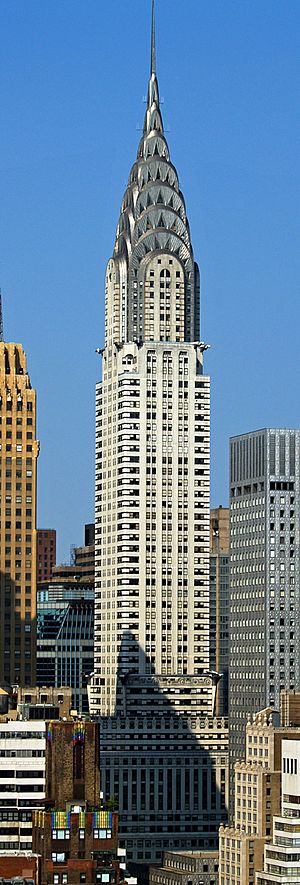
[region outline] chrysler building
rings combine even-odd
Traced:
[[[197,677],[209,670],[209,378],[203,373],[203,344],[200,340],[200,277],[193,253],[184,197],[180,189],[177,172],[171,161],[161,114],[156,67],[154,1],[152,7],[151,67],[143,132],[121,206],[113,254],[107,265],[105,291],[105,346],[102,352],[102,381],[97,385],[96,404],[96,553],[94,673],[90,689],[91,713],[113,717],[126,673],[135,678],[155,674],[163,679]]]

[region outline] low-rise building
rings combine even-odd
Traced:
[[[12,885],[39,885],[40,881],[40,856],[29,851],[18,850],[18,851],[9,850],[5,851],[0,851],[0,885],[8,885],[9,882]]]
[[[235,809],[233,826],[221,826],[219,832],[219,885],[255,885],[255,876],[263,867],[264,850],[271,841],[273,819],[280,815],[281,791],[281,760],[283,743],[291,746],[300,740],[300,694],[296,692],[284,692],[281,701],[281,717],[269,708],[249,717],[246,729],[246,761],[235,763],[234,805]],[[258,884],[263,885],[264,878]],[[290,718],[287,725],[287,714]],[[268,882],[277,881],[271,878]]]
[[[255,881],[256,885],[284,885],[291,882],[300,882],[300,733],[297,740],[282,740],[282,757],[281,774],[282,778],[281,815],[273,817],[273,838],[271,843],[265,845],[263,871],[257,872]]]
[[[32,809],[42,809],[45,796],[45,754],[46,732],[45,721],[0,721],[0,850],[5,852],[19,849],[32,850]]]
[[[100,800],[99,731],[99,723],[78,720],[71,722],[48,722],[46,745],[46,787],[45,810],[35,812],[33,816],[33,848],[41,857],[41,885],[76,885],[84,882],[90,885],[105,883],[116,885],[125,880],[125,862],[120,860],[118,853],[118,813],[102,806]]]
[[[218,851],[193,851],[189,852],[164,852],[163,863],[161,867],[150,867],[149,881],[149,885],[201,885],[218,885]]]
[[[0,717],[0,852],[23,851],[29,852],[32,847],[32,811],[43,809],[45,796],[45,760],[46,738],[46,718],[53,720],[69,716],[71,701],[71,690],[65,686],[55,690],[51,687],[40,688],[30,687],[24,689],[19,688],[15,695],[8,695],[10,705],[14,703],[15,709],[8,709],[7,714]]]

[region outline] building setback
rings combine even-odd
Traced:
[[[39,444],[36,438],[36,392],[32,388],[26,366],[26,358],[22,345],[0,341],[0,417],[1,425],[0,470],[2,487],[1,502],[0,569],[0,684],[26,685],[35,683],[36,675],[36,479]]]
[[[300,689],[300,647],[297,639],[300,620],[300,553],[299,540],[300,518],[300,430],[266,429],[232,438],[230,442],[230,718],[231,725],[230,752],[232,764],[244,755],[244,727],[246,714],[270,706],[279,709],[280,689]]]

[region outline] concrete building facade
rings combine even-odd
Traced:
[[[233,438],[230,442],[230,715],[231,728],[230,753],[232,764],[244,755],[244,721],[247,713],[270,706],[279,709],[281,688],[300,689],[300,652],[297,634],[299,627],[300,597],[300,550],[298,542],[300,527],[300,430],[265,429]]]
[[[71,702],[71,690],[64,686],[57,689],[50,686],[41,688],[33,687],[19,688],[9,699],[11,706],[0,719],[0,855],[4,858],[8,852],[29,852],[32,848],[32,811],[44,808],[45,790],[46,719],[52,721],[56,719],[69,717]]]
[[[36,670],[36,479],[39,444],[36,438],[36,391],[32,389],[26,365],[26,356],[22,345],[0,341],[0,415],[1,425],[0,468],[2,489],[1,500],[0,573],[0,684],[31,684],[35,682]]]
[[[31,850],[32,846],[32,811],[36,808],[42,808],[45,795],[45,755],[46,733],[45,721],[18,721],[0,722],[0,851]]]

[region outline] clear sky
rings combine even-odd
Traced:
[[[111,254],[122,196],[136,152],[143,118],[149,66],[151,0],[0,0],[1,51],[0,226],[0,282],[4,298],[5,339],[24,343],[31,380],[38,393],[38,433],[41,443],[38,490],[38,526],[58,529],[58,558],[68,562],[70,544],[82,542],[84,523],[94,519],[94,388],[101,366],[94,349],[103,343],[105,264]],[[299,62],[300,0],[157,0],[157,65],[164,121],[171,154],[185,196],[195,257],[201,270],[201,337],[212,344],[204,365],[212,380],[212,506],[228,502],[228,436],[265,426],[300,426],[299,403],[299,242]]]

